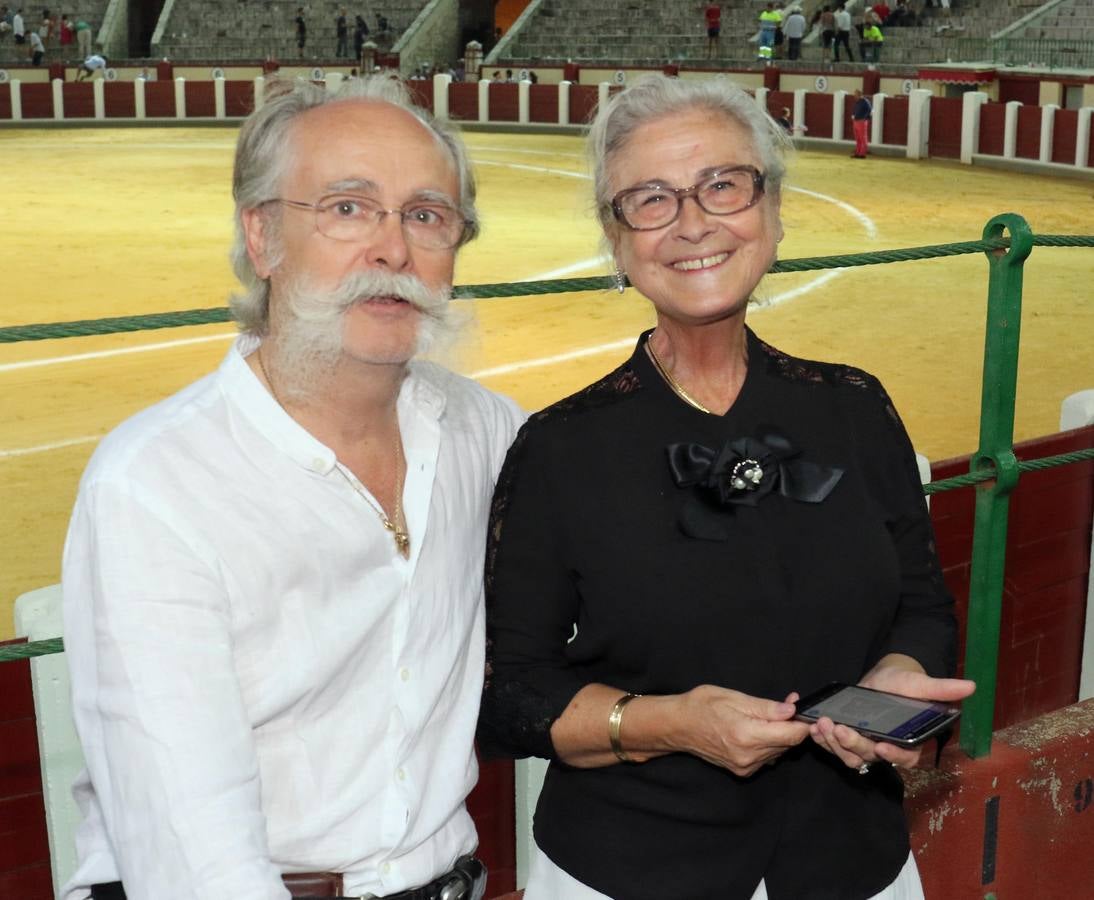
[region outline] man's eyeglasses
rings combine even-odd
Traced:
[[[406,240],[417,247],[430,250],[451,249],[460,243],[470,222],[455,207],[442,201],[430,200],[415,201],[397,209],[387,209],[372,199],[354,195],[341,194],[325,197],[315,204],[280,198],[269,200],[294,208],[314,211],[316,230],[325,236],[338,241],[364,243],[372,238],[382,220],[389,214],[399,215]]]
[[[664,228],[676,221],[685,198],[693,197],[700,208],[711,215],[724,216],[740,212],[755,205],[764,194],[765,176],[752,166],[738,166],[719,170],[697,184],[687,188],[675,188],[660,186],[640,186],[623,190],[616,194],[611,203],[612,210],[617,220],[630,229],[640,231]]]

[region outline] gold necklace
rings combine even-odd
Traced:
[[[653,348],[651,340],[648,339],[645,346],[648,354],[657,370],[675,394],[692,407],[704,413],[714,415],[711,411],[688,394],[680,384],[675,380],[662,363]]]
[[[357,479],[350,476],[339,463],[335,468],[357,494],[361,496],[378,517],[383,527],[392,534],[398,551],[403,557],[408,559],[410,554],[410,538],[402,511],[401,500],[404,474],[403,467],[404,460],[400,433],[396,430],[395,452],[397,469],[394,513],[393,517],[388,517],[381,506],[371,498]],[[257,349],[255,353],[261,371],[273,398],[287,415],[287,410],[277,394],[263,360],[261,349]]]

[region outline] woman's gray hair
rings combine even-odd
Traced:
[[[777,197],[786,171],[785,157],[792,144],[784,129],[741,87],[723,76],[700,80],[689,80],[651,74],[613,96],[598,111],[589,133],[587,145],[593,171],[597,215],[606,234],[611,234],[617,226],[610,203],[618,189],[612,185],[611,171],[615,158],[626,146],[633,133],[644,124],[673,114],[695,110],[704,110],[738,123],[750,134],[753,147],[761,162],[767,192]]]
[[[243,211],[261,207],[279,196],[279,187],[291,161],[291,143],[288,139],[289,132],[297,117],[311,109],[346,100],[368,100],[388,103],[408,112],[425,125],[452,157],[458,175],[460,212],[469,223],[461,240],[461,246],[478,235],[479,225],[475,204],[476,188],[471,164],[463,144],[454,130],[414,103],[405,85],[391,75],[371,75],[367,77],[347,79],[335,93],[305,80],[274,80],[266,84],[263,105],[248,117],[241,128],[236,149],[233,179],[235,235],[230,255],[233,270],[244,290],[230,297],[229,306],[242,332],[265,334],[268,317],[269,281],[258,275],[248,254],[243,226]],[[271,211],[265,220],[270,247],[269,266],[277,267],[280,247],[279,216]]]

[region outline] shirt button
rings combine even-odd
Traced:
[[[401,680],[405,682],[409,681],[410,677],[410,671],[406,666],[400,669],[399,673]]]
[[[313,471],[320,473],[324,471],[326,467],[326,462],[321,458],[317,457],[313,459],[311,464]]]
[[[396,770],[396,778],[400,781],[404,781],[406,777],[406,774],[404,769],[400,767],[400,768]]]
[[[386,875],[390,873],[391,867],[390,863],[384,863],[381,868],[382,874]]]

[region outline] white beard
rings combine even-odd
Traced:
[[[453,323],[450,302],[451,286],[431,290],[416,276],[376,271],[352,273],[332,290],[312,287],[306,276],[298,276],[285,285],[281,299],[285,312],[278,322],[276,340],[266,339],[267,361],[271,369],[277,371],[279,392],[284,400],[307,401],[330,380],[343,357],[346,313],[357,303],[380,297],[395,297],[409,302],[419,312],[414,356],[431,348],[439,337],[451,331]]]

